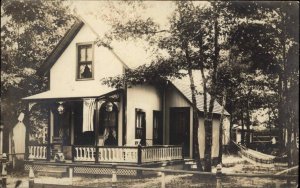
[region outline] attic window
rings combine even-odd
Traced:
[[[77,71],[77,79],[82,80],[89,79],[93,79],[93,44],[91,43],[86,43],[84,44],[78,44],[77,47],[78,58]]]

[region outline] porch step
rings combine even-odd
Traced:
[[[56,171],[58,172],[52,171],[38,171],[37,174],[39,176],[49,176],[59,178],[65,177],[67,173],[66,172],[62,172]]]
[[[184,159],[184,164],[190,165],[195,164],[196,164],[196,161],[193,159]]]
[[[196,164],[196,162],[194,161],[187,161],[189,162],[185,162],[185,164],[190,165]]]
[[[184,159],[184,168],[188,170],[197,170],[197,164],[195,160],[193,159]]]
[[[184,159],[184,163],[186,164],[190,164],[196,161],[193,159]]]
[[[47,176],[62,177],[67,174],[67,167],[63,166],[56,166],[52,165],[54,166],[47,166],[47,168],[42,170],[37,170],[37,173],[38,175]]]

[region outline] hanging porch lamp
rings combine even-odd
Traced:
[[[112,112],[113,108],[113,104],[110,102],[109,101],[106,105],[106,111],[108,112]]]
[[[65,109],[63,105],[63,102],[58,102],[59,104],[57,110],[60,115],[64,113]]]

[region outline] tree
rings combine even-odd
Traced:
[[[263,75],[267,76],[271,90],[275,91],[275,105],[277,102],[278,116],[277,125],[280,131],[279,136],[279,140],[282,150],[285,150],[284,143],[284,130],[287,130],[287,146],[286,150],[289,157],[289,165],[292,165],[291,157],[294,150],[290,148],[291,144],[291,133],[298,128],[298,123],[294,120],[298,117],[293,115],[297,108],[296,101],[298,98],[294,96],[292,98],[289,94],[291,93],[293,85],[298,85],[299,69],[297,62],[298,62],[298,53],[293,49],[298,47],[299,33],[299,28],[294,26],[299,23],[298,17],[299,9],[299,4],[295,2],[244,2],[230,10],[239,18],[246,18],[246,22],[241,26],[236,27],[241,31],[243,37],[236,37],[243,40],[235,40],[239,47],[244,53],[245,51],[249,54],[247,59],[251,64],[253,70],[261,70]],[[290,101],[294,101],[293,108],[287,105]],[[248,11],[244,11],[246,6]],[[245,16],[244,12],[248,12]],[[256,13],[260,11],[260,15]],[[277,86],[273,87],[275,83]]]
[[[67,28],[71,25],[74,20],[69,11],[67,6],[58,1],[1,1],[1,74],[1,121],[5,126],[5,131],[9,131],[17,120],[17,115],[25,109],[22,105],[21,98],[33,94],[40,92],[46,88],[47,80],[36,75],[36,71],[63,35]]]

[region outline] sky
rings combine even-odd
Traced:
[[[150,17],[156,22],[163,26],[167,23],[167,19],[175,9],[175,4],[171,1],[145,1],[141,4],[137,2],[132,2],[132,6],[127,6],[124,2],[120,1],[71,1],[71,7],[76,8],[77,13],[83,16],[88,17],[94,14],[104,14],[112,16],[119,14],[123,15],[123,19],[124,19],[139,15],[145,17]],[[117,13],[111,11],[110,7],[114,7],[116,9]]]
[[[78,15],[86,22],[93,27],[93,28],[98,34],[100,38],[104,36],[109,31],[111,27],[109,23],[118,20],[118,22],[125,23],[129,20],[132,20],[138,17],[144,19],[150,18],[160,26],[159,30],[167,30],[169,27],[169,19],[172,15],[172,14],[176,9],[175,1],[108,1],[71,0],[67,1],[74,13]],[[133,39],[135,40],[117,41],[115,39],[111,45],[116,53],[128,64],[130,68],[135,68],[143,64],[149,64],[154,61],[157,56],[163,57],[167,57],[168,53],[154,45],[150,46],[148,41],[139,39]],[[192,1],[196,7],[198,5],[203,6],[208,5],[208,2],[204,1]]]
[[[160,29],[168,29],[168,19],[175,10],[175,4],[171,1],[144,1],[146,2],[132,1],[127,2],[121,1],[69,1],[70,6],[74,13],[78,15],[94,29],[98,34],[100,38],[112,28],[109,23],[118,20],[118,22],[124,22],[139,17],[143,19],[152,18],[155,23],[159,24]],[[157,55],[165,56],[169,55],[166,52],[154,46],[149,45],[148,41],[140,39],[136,39],[132,40],[120,41],[115,40],[110,44],[119,57],[131,68],[135,68],[143,64],[150,64]]]

